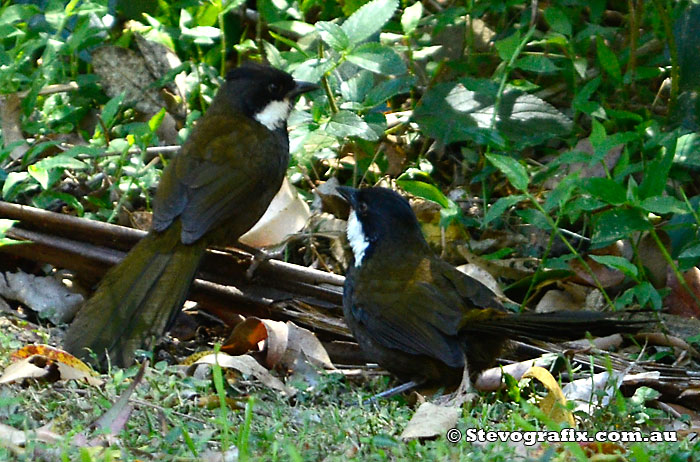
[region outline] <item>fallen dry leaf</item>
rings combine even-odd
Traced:
[[[30,378],[41,379],[50,382],[61,380],[82,380],[93,386],[100,386],[105,382],[95,376],[92,370],[83,362],[66,352],[48,345],[29,345],[11,354],[14,362],[7,367],[0,378],[0,384],[13,382]]]
[[[253,376],[269,388],[279,391],[289,397],[296,395],[296,390],[285,385],[277,378],[271,375],[270,372],[257,362],[252,356],[248,355],[231,356],[224,353],[219,353],[218,355],[212,354],[206,356],[200,359],[193,365],[188,368],[188,374],[192,374],[197,364],[205,364],[212,365],[218,362],[219,366],[223,368],[232,368],[244,374]]]
[[[242,243],[254,247],[268,247],[282,243],[286,237],[303,229],[311,215],[309,207],[305,201],[301,199],[295,188],[285,177],[282,186],[272,200],[265,213],[255,225],[238,240]]]
[[[461,406],[441,406],[428,402],[424,402],[419,407],[401,434],[400,438],[405,441],[416,439],[433,438],[438,436],[445,435],[447,431],[456,426],[458,419],[462,412]]]
[[[664,299],[663,305],[667,312],[672,314],[689,318],[693,317],[700,318],[700,308],[693,298],[683,286],[679,283],[678,279],[673,272],[669,268],[667,279],[667,286],[671,289],[671,293]],[[700,298],[700,269],[694,267],[683,274],[686,283],[690,288],[696,297]]]
[[[547,395],[539,403],[539,408],[556,422],[563,423],[568,423],[570,427],[574,428],[575,424],[572,412],[567,409],[567,400],[557,381],[548,370],[538,366],[534,366],[527,371],[523,376],[521,380],[528,378],[534,378],[543,384],[548,391]]]

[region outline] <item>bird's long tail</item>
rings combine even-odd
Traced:
[[[97,355],[99,364],[104,366],[107,354],[115,365],[126,366],[132,363],[135,350],[147,345],[150,338],[159,338],[176,316],[184,301],[206,246],[201,240],[191,245],[183,245],[179,240],[180,228],[175,224],[163,233],[150,233],[133,248],[121,263],[114,267],[106,274],[93,295],[81,308],[67,332],[64,344],[66,350],[75,355],[89,360],[91,351]]]
[[[642,320],[616,319],[610,318],[614,313],[607,313],[587,311],[559,311],[548,313],[530,313],[510,314],[500,317],[481,320],[469,326],[464,330],[487,334],[506,336],[510,338],[528,338],[547,341],[572,340],[584,337],[587,331],[596,336],[604,336],[616,333],[634,333],[649,323]]]

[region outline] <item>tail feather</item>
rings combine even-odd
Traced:
[[[162,234],[151,233],[136,245],[120,264],[111,269],[104,277],[93,296],[84,304],[67,332],[64,344],[66,350],[80,357],[89,358],[88,350],[94,352],[102,365],[107,354],[116,365],[129,365],[133,360],[134,351],[142,346],[152,337],[159,337],[172,322],[183,303],[205,249],[205,243],[200,241],[188,246],[179,242],[179,227],[173,226]]]
[[[634,333],[646,325],[646,321],[611,319],[612,313],[606,313],[587,311],[560,311],[549,313],[531,313],[511,314],[501,317],[478,321],[470,324],[463,329],[465,333],[494,335],[509,338],[527,338],[548,341],[572,340],[584,337],[587,331],[596,336],[604,336],[616,333]]]

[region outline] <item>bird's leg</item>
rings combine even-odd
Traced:
[[[471,382],[467,359],[464,357],[464,363],[463,376],[459,386],[453,393],[441,397],[435,400],[435,404],[446,406],[460,406],[465,403],[473,403],[479,396],[475,393]]]
[[[376,402],[380,399],[387,399],[397,395],[406,391],[412,390],[422,385],[424,383],[411,380],[398,386],[389,389],[375,395],[368,399],[363,402],[363,404],[367,404]]]
[[[259,265],[269,260],[280,256],[282,252],[267,252],[263,250],[244,244],[240,242],[236,242],[235,247],[252,255],[252,260],[250,265],[246,272],[246,277],[251,280],[254,274]]]

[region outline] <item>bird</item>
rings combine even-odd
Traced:
[[[289,145],[287,122],[295,97],[318,88],[315,84],[295,80],[290,74],[267,65],[250,62],[229,71],[206,112],[196,123],[180,150],[163,170],[153,202],[153,217],[150,231],[126,256],[121,262],[106,273],[93,294],[81,307],[66,333],[64,347],[69,353],[87,360],[97,367],[105,366],[108,358],[111,364],[124,367],[133,364],[135,349],[149,346],[170,326],[184,302],[206,247],[232,245],[259,220],[280,188],[289,163]]]
[[[564,311],[548,313],[516,313],[508,310],[498,295],[477,279],[462,272],[435,254],[423,236],[419,223],[408,201],[392,189],[376,187],[358,189],[339,185],[336,190],[350,206],[346,234],[352,254],[343,289],[343,313],[350,330],[366,356],[412,386],[441,387],[449,388],[459,384],[468,390],[479,372],[493,365],[512,339],[567,340],[583,337],[587,331],[595,335],[608,335],[619,332],[634,332],[640,327],[636,321],[610,319],[608,313],[585,311]]]

